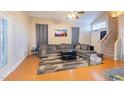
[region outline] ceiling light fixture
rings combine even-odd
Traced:
[[[75,14],[71,14],[72,18],[76,18],[76,15]]]
[[[75,11],[71,11],[68,15],[67,19],[66,17],[67,20],[74,19],[79,19],[80,14],[84,14],[84,11],[76,11],[78,12]]]
[[[111,14],[112,17],[115,18],[116,18],[124,12],[122,11],[112,11]]]

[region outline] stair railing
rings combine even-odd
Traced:
[[[105,35],[105,36],[99,43],[99,52],[101,52],[102,54],[104,47],[108,47],[107,46],[110,41],[114,41],[115,42],[117,38],[117,33],[114,31],[110,31],[109,33]]]

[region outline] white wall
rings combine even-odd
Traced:
[[[121,26],[124,26],[124,13],[118,16],[118,23],[119,23],[119,28],[120,28]],[[120,29],[119,29],[120,30]]]
[[[89,24],[79,24],[80,29],[80,33],[79,42],[83,44],[87,44],[91,45],[91,25]]]
[[[17,64],[22,58],[28,54],[28,39],[29,41],[28,37],[29,39],[28,33],[29,35],[29,17],[25,14],[22,12],[9,12],[9,14],[13,16],[13,49],[14,47],[13,52],[13,64]]]
[[[121,45],[124,44],[124,37],[122,37],[122,32],[120,31],[124,31],[124,13],[122,13],[122,14],[118,16],[118,31],[119,31],[118,35],[118,39],[120,39],[120,43],[119,43],[117,48],[116,51],[118,51],[116,55],[117,55],[116,59],[119,60],[117,59],[121,59],[122,54],[124,54],[123,52],[124,46]],[[123,42],[123,43],[122,44],[122,42]]]
[[[30,17],[30,51],[32,48],[36,43],[36,23],[43,24],[48,24],[48,43],[51,44],[56,44],[67,43],[71,43],[71,35],[72,37],[71,28],[72,26],[76,27],[80,27],[80,42],[83,43],[90,44],[90,32],[89,25],[76,23],[72,23],[61,21],[50,19],[43,18],[39,17],[41,18],[35,17]],[[67,37],[55,37],[54,34],[55,33],[55,29],[56,29],[58,28],[67,28],[68,32],[67,33]]]
[[[94,46],[95,51],[99,52],[99,48],[100,36],[100,32],[104,30],[108,31],[107,28],[102,28],[104,29],[100,29],[96,31],[92,31],[91,34],[91,45]],[[91,26],[97,24],[102,23],[100,22],[106,21],[107,23],[107,18],[108,18],[106,13],[100,16],[95,20],[93,21],[95,22],[92,22]]]

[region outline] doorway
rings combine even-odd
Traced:
[[[0,80],[2,80],[8,75],[11,70],[12,58],[13,58],[12,51],[12,40],[13,42],[12,34],[11,30],[10,30],[12,26],[10,26],[11,24],[11,20],[10,15],[7,14],[9,13],[4,12],[0,12]]]

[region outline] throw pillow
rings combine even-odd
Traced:
[[[75,49],[78,50],[80,50],[80,44],[76,45]]]

